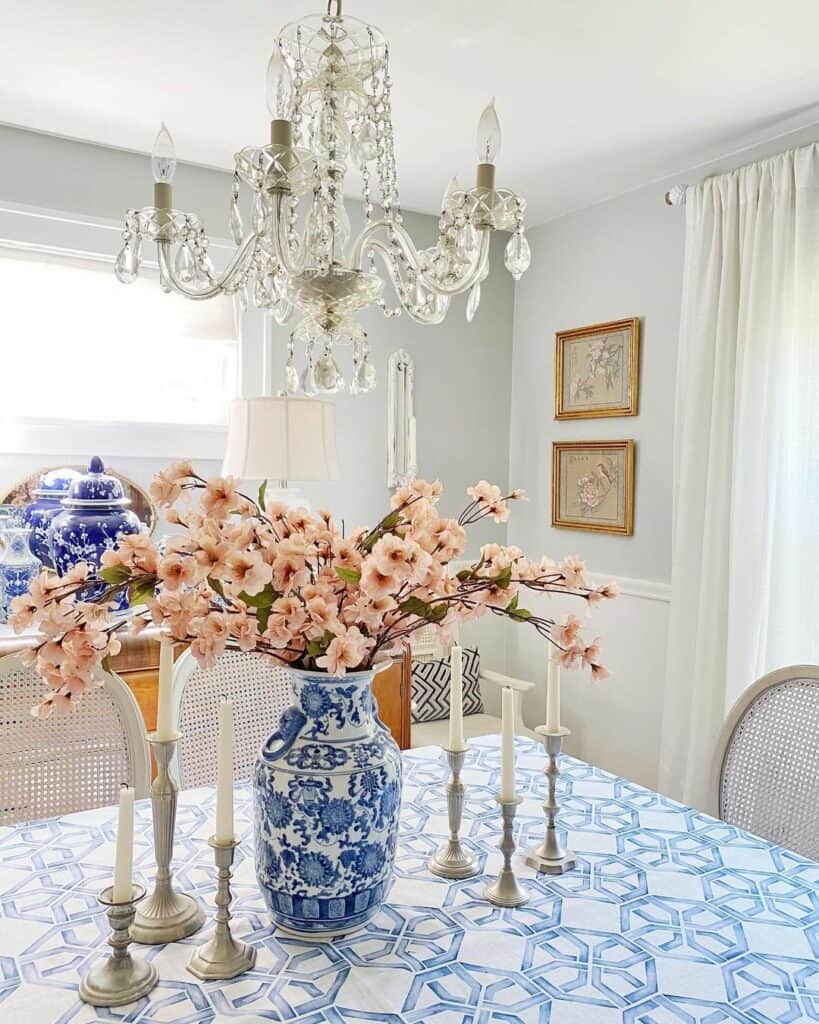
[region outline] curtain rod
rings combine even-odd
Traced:
[[[676,206],[685,205],[686,199],[687,185],[677,184],[665,193],[664,199],[667,206]]]

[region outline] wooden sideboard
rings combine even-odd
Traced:
[[[123,636],[121,653],[112,659],[112,668],[127,684],[133,693],[141,710],[147,731],[153,731],[156,725],[159,652],[159,645],[153,631],[149,630],[137,637]],[[400,748],[405,749],[410,746],[411,724],[410,700],[411,692],[411,659],[408,646],[402,656],[376,676],[373,688],[382,721],[387,725]],[[19,650],[31,644],[31,638],[6,636],[0,638],[0,656]],[[177,654],[184,649],[180,645]]]

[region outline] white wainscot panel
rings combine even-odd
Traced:
[[[586,671],[562,672],[562,720],[572,732],[565,750],[591,763],[652,788],[656,788],[670,595],[668,583],[594,575],[595,584],[614,578],[622,591],[616,600],[602,603],[587,619],[581,602],[562,599],[520,600],[534,612],[560,619],[571,610],[585,622],[584,631],[589,638],[600,637],[602,660],[611,673],[611,678],[594,684]],[[504,623],[506,672],[536,682],[535,690],[527,696],[523,711],[527,726],[533,727],[545,720],[545,686],[548,653],[546,644],[531,628]],[[490,646],[494,654],[498,649],[495,622],[486,624],[492,635]],[[473,628],[480,638],[484,620]]]

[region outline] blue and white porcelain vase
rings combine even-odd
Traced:
[[[77,471],[68,467],[55,469],[41,475],[37,487],[33,493],[34,500],[27,505],[23,513],[23,521],[32,531],[30,545],[32,553],[48,568],[55,568],[48,542],[48,530],[52,520],[62,509],[61,500],[66,497],[72,483],[81,476]]]
[[[30,549],[31,529],[20,526],[7,526],[3,532],[4,545],[0,554],[0,622],[7,623],[12,599],[26,593],[33,578],[40,572],[41,566],[40,562]]]
[[[330,936],[347,933],[361,927],[375,914],[389,889],[398,836],[401,786],[401,753],[387,728],[379,719],[372,690],[373,670],[336,677],[313,671],[293,670],[294,704],[283,712],[278,728],[262,745],[254,777],[256,870],[258,881],[275,924],[297,934]]]
[[[105,550],[113,549],[123,536],[139,533],[143,527],[137,516],[126,507],[131,503],[125,496],[121,480],[105,473],[103,461],[96,456],[91,459],[87,473],[81,475],[72,483],[67,496],[62,501],[62,511],[52,519],[48,533],[48,539],[57,572],[63,576],[73,565],[84,562],[98,569]],[[129,601],[124,591],[113,604],[116,609],[124,609]],[[96,588],[89,588],[88,597],[94,597]]]

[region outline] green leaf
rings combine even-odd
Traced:
[[[430,607],[426,618],[428,622],[437,623],[444,619],[447,613],[447,606],[444,604],[440,604]]]
[[[218,580],[212,577],[208,577],[207,580],[208,584],[221,598],[225,599],[225,594],[224,589],[222,583]]]
[[[506,607],[505,610],[508,613],[514,612],[517,609],[519,600],[519,595],[517,592],[515,595]]]
[[[266,630],[270,616],[272,612],[272,607],[262,607],[257,609],[256,614],[256,618],[259,630],[262,634]]]
[[[116,565],[104,568],[100,572],[100,576],[108,583],[114,585],[119,585],[129,580],[131,576],[130,570],[126,567],[122,565]]]
[[[440,622],[447,615],[447,606],[444,604],[432,605],[416,597],[410,597],[399,606],[399,611],[403,614],[411,614],[427,622],[434,623]]]
[[[264,480],[260,485],[258,492],[258,505],[263,511],[265,507],[265,499],[267,487],[267,480]]]
[[[361,578],[361,574],[359,571],[337,566],[334,568],[335,572],[339,579],[348,584],[358,584]]]
[[[511,583],[512,573],[512,569],[511,565],[505,568],[493,578],[493,582],[495,582],[500,589],[507,589]]]
[[[413,596],[406,599],[399,607],[399,611],[403,614],[412,614],[425,619],[430,608],[428,604],[417,597]]]
[[[140,583],[138,584],[133,584],[128,588],[129,606],[134,607],[144,603],[147,600],[154,597],[155,593],[155,585],[152,583]]]
[[[511,612],[506,611],[510,618],[515,621],[524,622],[531,618],[532,613],[526,609],[517,608]]]
[[[255,595],[250,595],[243,591],[239,595],[239,599],[249,606],[258,609],[270,608],[280,595],[273,587],[272,584],[268,584],[261,592]]]
[[[324,654],[327,646],[320,640],[309,640],[307,647],[308,654],[314,659]]]
[[[112,673],[112,668],[110,659],[110,655],[105,655],[101,662],[101,666],[103,670],[108,673]]]
[[[386,531],[394,529],[398,524],[400,520],[400,514],[399,510],[394,510],[382,520],[381,525],[382,530]]]

